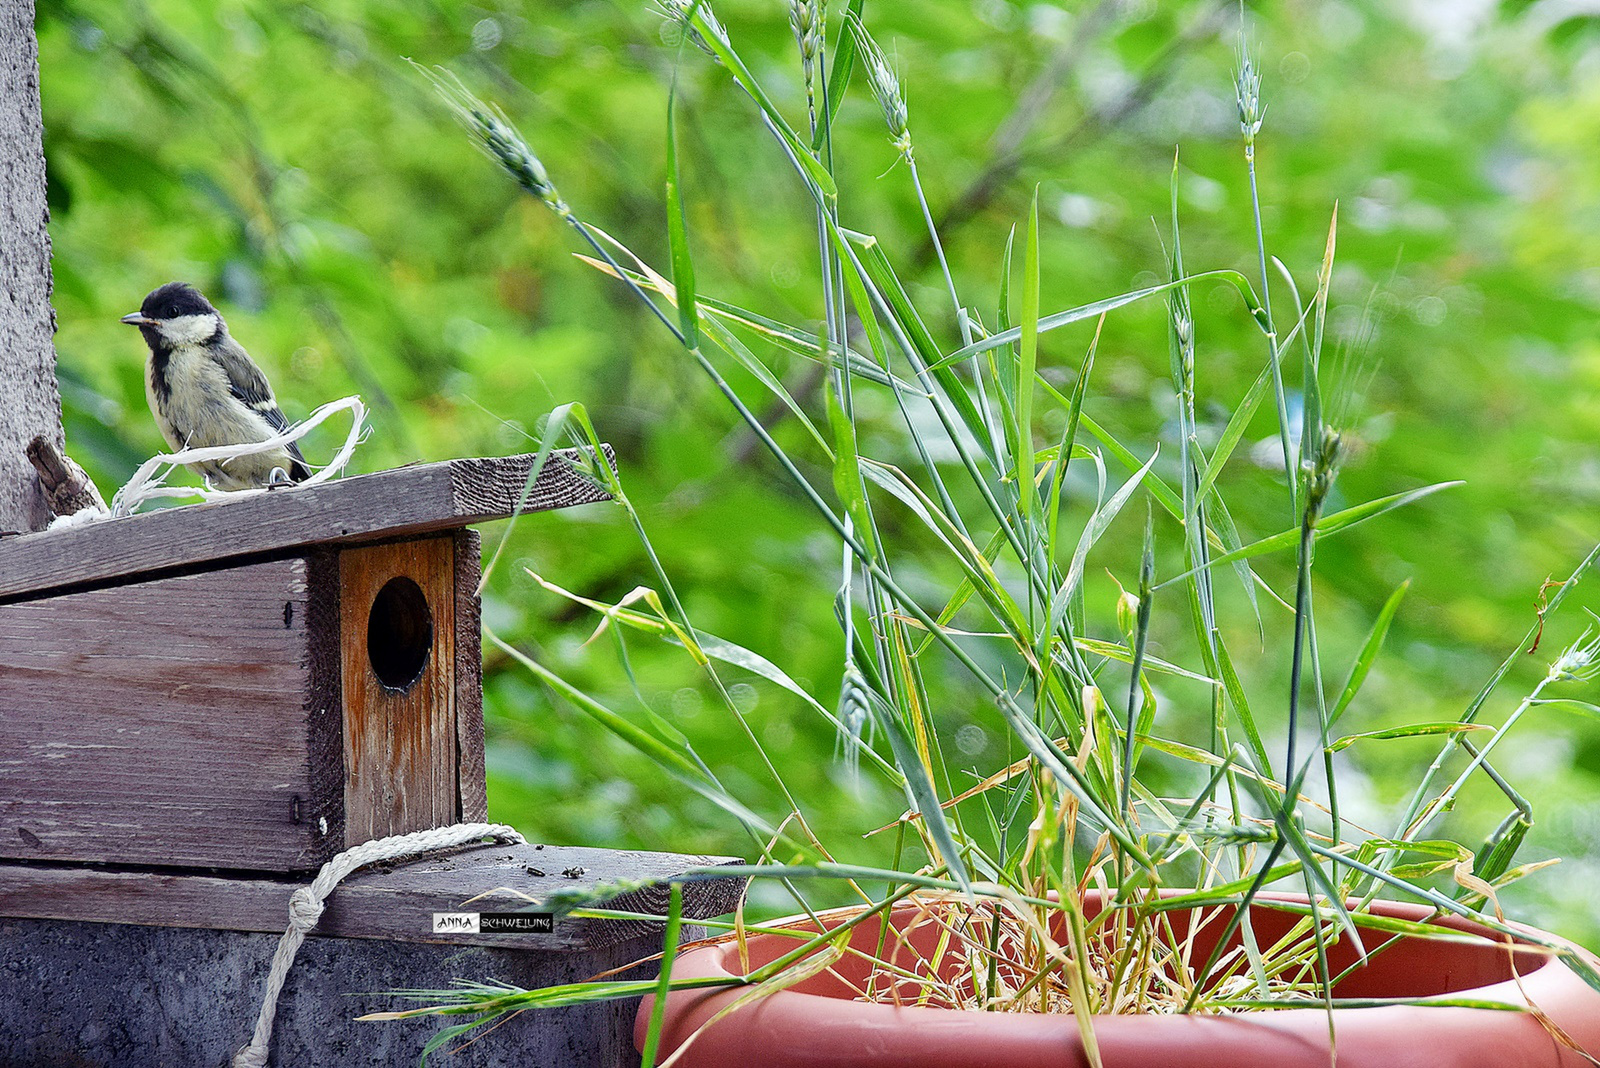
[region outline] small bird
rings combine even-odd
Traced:
[[[147,400],[158,425],[171,448],[208,447],[261,442],[289,429],[289,423],[276,402],[269,382],[242,346],[231,337],[222,316],[196,288],[183,282],[171,282],[148,293],[139,311],[122,317],[121,322],[138,327],[150,350],[146,376]],[[216,488],[234,490],[265,487],[303,481],[312,474],[296,444],[292,442],[281,449],[188,465]]]

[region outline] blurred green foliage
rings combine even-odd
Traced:
[[[664,268],[664,108],[679,49],[646,4],[247,0],[39,0],[39,30],[62,382],[70,450],[109,489],[161,444],[142,398],[143,345],[115,320],[157,284],[179,277],[202,286],[270,376],[291,419],[332,398],[359,391],[376,410],[360,467],[524,450],[541,414],[569,399],[588,405],[696,625],[765,654],[829,701],[837,694],[840,640],[831,602],[839,565],[831,541],[675,345],[620,289],[574,258],[571,234],[476,153],[402,57],[447,67],[513,115],[579,213]],[[1322,544],[1316,557],[1326,684],[1336,688],[1373,615],[1400,581],[1413,583],[1386,653],[1341,730],[1452,718],[1529,625],[1542,581],[1566,573],[1600,534],[1600,19],[1557,16],[1554,3],[1458,4],[1290,0],[1244,13],[1264,66],[1267,113],[1259,155],[1268,244],[1309,292],[1336,200],[1341,221],[1330,330],[1378,361],[1336,507],[1444,478],[1467,484]],[[868,0],[870,24],[902,70],[922,174],[967,297],[996,293],[1005,234],[1040,188],[1045,312],[1155,282],[1166,268],[1158,231],[1177,147],[1187,264],[1257,272],[1231,84],[1240,12],[1228,1]],[[630,644],[626,672],[607,636],[585,646],[596,621],[536,587],[523,571],[613,602],[650,577],[641,548],[614,509],[592,507],[522,520],[485,597],[486,624],[621,709],[641,700],[689,735],[734,790],[781,816],[781,806],[679,652]],[[486,662],[491,813],[546,841],[745,854],[749,843],[721,813],[677,788],[502,657]],[[773,144],[720,72],[687,49],[679,75],[679,133],[701,292],[796,321],[819,319],[813,222]],[[1588,889],[1600,875],[1600,725],[1549,711],[1508,740],[1496,759],[1539,814],[1523,859],[1567,858],[1506,895],[1517,914],[1595,944],[1600,911]],[[831,729],[770,683],[745,678],[734,693],[816,825],[844,839],[897,816],[903,800],[840,767]],[[877,232],[904,274],[937,287],[915,199],[869,101],[855,100],[837,129],[845,223]],[[1101,340],[1090,414],[1129,441],[1165,442],[1175,428],[1162,307],[1154,303],[1113,315]],[[1202,417],[1215,435],[1261,367],[1262,347],[1231,288],[1195,291]],[[1399,739],[1355,748],[1343,800],[1354,822],[1385,826],[1434,746]],[[797,117],[804,102],[784,6],[773,0],[724,0],[717,12]],[[1283,528],[1281,475],[1240,455],[1227,476],[1245,541]],[[1003,763],[971,694],[952,690],[938,715],[974,769]],[[1264,640],[1236,633],[1256,694],[1285,693],[1287,634],[1269,609]],[[1089,596],[1109,606],[1138,551],[1140,516],[1127,516],[1122,558],[1091,560]],[[1158,713],[1173,736],[1205,730],[1204,693],[1173,687]],[[1504,803],[1489,789],[1462,799],[1463,841],[1492,829]],[[1076,368],[1089,329],[1046,337],[1041,367]],[[786,381],[815,411],[819,378],[797,359]],[[1557,654],[1583,620],[1553,620],[1542,653]],[[1292,587],[1288,556],[1260,567],[1280,593]],[[893,413],[883,412],[881,455],[894,449]],[[774,433],[805,451],[793,419]],[[1517,686],[1543,674],[1544,660],[1531,657]],[[1274,435],[1265,407],[1250,437]]]

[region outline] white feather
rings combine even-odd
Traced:
[[[155,328],[174,349],[189,345],[195,345],[208,340],[216,334],[221,325],[220,316],[214,313],[181,316],[161,321],[155,324]]]

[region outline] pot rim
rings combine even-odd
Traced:
[[[1600,1052],[1600,994],[1555,956],[1511,979],[1447,994],[1449,998],[1497,1002],[1522,1010],[1533,1004],[1539,1012],[1401,1004],[1376,1007],[1294,1008],[1232,1014],[1095,1014],[1094,1035],[1105,1065],[1232,1066],[1236,1068],[1282,1068],[1303,1063],[1328,1066],[1336,1046],[1339,1065],[1575,1065],[1592,1063],[1557,1040],[1538,1018],[1552,1019],[1584,1049]],[[714,1065],[747,1063],[751,1049],[762,1049],[764,1065],[863,1063],[827,1053],[838,1043],[848,1052],[871,1049],[873,1065],[1088,1064],[1075,1017],[1069,1013],[989,1013],[972,1010],[871,1003],[782,989],[730,1014],[694,1038],[690,1063]],[[661,1048],[663,1058],[748,988],[676,992],[668,996]],[[677,978],[736,977],[739,973],[735,936],[725,935],[680,949],[672,971]],[[1367,908],[1373,914],[1413,921],[1436,916],[1441,926],[1490,934],[1487,928],[1417,903],[1377,900]],[[635,1021],[635,1045],[642,1047],[654,999],[646,996]],[[1262,893],[1252,908],[1270,908],[1272,902],[1307,903],[1304,894]],[[1580,947],[1522,924],[1510,925],[1583,952]],[[953,1055],[962,1043],[973,1043],[975,1059]],[[849,907],[821,914],[827,920],[860,912]],[[798,1053],[797,1059],[783,1060],[783,1049]],[[757,934],[750,941],[783,937]]]

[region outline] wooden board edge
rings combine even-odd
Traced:
[[[465,528],[454,535],[456,608],[455,674],[456,700],[458,819],[462,822],[483,822],[487,820],[485,737],[482,683],[481,599],[477,591],[481,570],[481,538],[477,531]]]
[[[516,510],[535,456],[460,459],[387,470],[308,487],[298,486],[219,501],[166,509],[0,540],[0,604],[105,585],[323,544],[353,544],[457,529],[475,523],[510,517]],[[522,509],[525,513],[609,500],[603,488],[577,471],[565,449],[553,452]]]
[[[290,895],[306,881],[73,866],[26,865],[0,862],[0,925],[8,918],[281,933],[287,925]],[[613,898],[617,909],[663,914],[663,922],[558,918],[553,934],[432,933],[433,912],[516,910],[530,907],[526,900],[494,893],[483,877],[461,872],[459,888],[446,893],[437,885],[410,887],[405,864],[386,870],[368,869],[334,890],[312,937],[357,938],[419,943],[470,945],[558,952],[588,951],[663,931],[668,894],[662,882]],[[480,848],[556,864],[596,858],[622,860],[648,857],[657,869],[648,878],[667,879],[677,870],[712,864],[738,864],[740,859],[627,853],[595,849],[487,846]],[[732,912],[742,897],[747,880],[732,876],[685,883],[684,914],[687,919],[708,919]],[[583,889],[583,881],[572,881],[570,889]]]
[[[328,549],[318,549],[306,555],[310,632],[308,648],[310,685],[307,696],[307,727],[312,792],[305,818],[316,823],[322,846],[310,860],[310,867],[320,866],[338,852],[345,840],[345,767],[342,686],[339,640],[341,626],[337,553]]]
[[[489,461],[477,459],[452,461],[450,468],[455,513],[468,523],[472,523],[609,500],[611,495],[594,479],[582,472],[579,450],[564,449],[551,451],[533,484],[527,483],[538,456],[526,454]],[[615,470],[614,450],[608,445],[602,445],[604,461]]]

